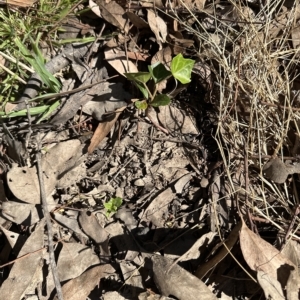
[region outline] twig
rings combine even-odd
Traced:
[[[29,108],[30,108],[27,98],[25,101],[27,113],[28,125],[28,133],[26,135],[26,139],[25,143],[26,147],[26,151],[28,148],[29,142],[32,132],[32,126],[31,128],[32,122],[30,112]]]
[[[104,30],[106,25],[105,24],[104,22],[102,26],[102,27],[99,34],[98,34],[96,39],[94,41],[90,47],[90,48],[87,54],[85,59],[85,63],[88,65],[91,54],[92,54],[94,45],[97,43],[102,36]]]
[[[49,259],[53,277],[57,293],[57,296],[58,300],[63,300],[63,297],[62,290],[58,275],[57,267],[55,261],[54,250],[54,246],[52,237],[53,235],[52,230],[52,226],[50,218],[50,213],[49,213],[45,190],[43,178],[43,172],[41,166],[41,153],[40,149],[41,145],[40,135],[39,134],[37,138],[38,140],[38,150],[36,156],[37,169],[37,173],[39,181],[40,189],[40,195],[44,214],[46,221],[48,237],[49,255]]]

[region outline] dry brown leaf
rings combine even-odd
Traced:
[[[264,272],[260,270],[257,272],[257,276],[258,282],[263,290],[265,295],[266,299],[283,299],[281,300],[285,299],[282,288],[280,284],[277,280],[272,277],[269,276]]]
[[[103,296],[103,300],[128,300],[125,298],[116,291],[114,291],[108,292],[110,291],[106,292]],[[165,300],[163,299],[158,299],[161,300]],[[143,300],[141,299],[139,298],[139,300]],[[156,299],[152,299],[150,300],[154,300]]]
[[[167,34],[168,34],[168,30],[166,22],[153,11],[155,10],[149,9],[147,13],[147,17],[149,25],[152,31],[155,35],[156,37],[156,41],[159,45],[159,49],[162,49],[162,44],[166,42]]]
[[[105,230],[105,229],[101,227],[95,214],[87,211],[81,211],[79,217],[79,221],[80,225],[85,233],[89,236],[98,244],[104,243],[108,238],[108,234]]]
[[[106,4],[105,0],[96,0],[97,5],[98,4],[101,14],[102,18],[106,20],[109,23],[115,26],[120,29],[126,33],[128,33],[129,29],[129,21],[124,9],[117,3],[118,2],[112,1]]]
[[[134,13],[133,12],[127,11],[126,13],[132,24],[138,28],[142,29],[143,28],[149,28],[149,24],[144,20],[140,17]]]
[[[178,299],[200,300],[216,300],[216,297],[203,282],[193,275],[187,271],[176,264],[172,268],[173,261],[161,256],[157,255],[153,255],[152,259],[153,265],[154,280],[159,289],[164,296],[168,296],[170,295],[174,296]],[[199,294],[201,296],[199,299]]]
[[[75,279],[71,280],[65,284],[62,288],[63,295],[64,299],[81,300],[87,298],[90,293],[100,281],[100,279],[111,274],[115,272],[114,268],[108,264],[97,266],[88,270]],[[58,300],[57,296],[53,299]]]
[[[24,297],[24,293],[30,284],[31,284],[37,269],[38,268],[42,258],[44,250],[41,251],[44,245],[44,227],[45,223],[43,219],[37,226],[34,232],[31,234],[22,248],[18,256],[19,259],[15,262],[11,270],[10,271],[9,276],[3,283],[0,290],[1,299],[20,299]]]
[[[78,160],[75,156],[80,155],[80,149],[81,144],[79,140],[71,140],[59,143],[48,151],[42,158],[42,166],[44,177],[44,184],[47,197],[52,193],[56,185],[58,177],[62,174],[67,173],[68,169],[66,169],[73,161],[74,165]],[[21,167],[13,166],[9,171],[7,175],[8,183],[10,189],[17,198],[25,202],[33,204],[40,204],[40,193],[39,184],[36,167],[28,168],[30,167]],[[71,159],[74,158],[74,161]]]
[[[171,46],[167,46],[157,52],[153,57],[151,61],[151,64],[153,64],[157,62],[161,62],[163,64],[168,68],[170,68],[171,63],[172,59],[172,51],[170,47]]]
[[[214,257],[207,262],[202,265],[199,266],[195,274],[199,279],[203,278],[207,273],[210,270],[214,267],[222,260],[226,257],[228,253],[229,253],[227,249],[231,250],[234,245],[238,239],[238,237],[239,231],[242,225],[240,221],[233,229],[230,233],[225,243],[226,247],[224,246],[220,249]]]
[[[164,227],[164,222],[167,220],[164,220],[163,216],[167,214],[168,210],[168,206],[171,201],[173,201],[175,195],[170,187],[169,187],[158,195],[155,199],[153,199],[149,206],[147,208],[144,214],[146,219],[151,222],[156,226],[160,228],[160,227]]]
[[[291,240],[289,240],[284,247],[281,252],[281,253],[285,256],[297,266],[298,266],[298,271],[300,275],[300,245],[297,241]]]
[[[82,111],[87,114],[92,116],[95,120],[99,121],[103,121],[103,116],[110,112],[112,112],[128,104],[124,99],[128,100],[132,98],[130,94],[124,90],[122,83],[118,82],[119,83],[110,83],[109,86],[104,94],[95,96],[94,98],[83,106]]]
[[[280,158],[274,158],[276,159],[271,159],[264,165],[263,170],[264,174],[267,178],[272,180],[277,183],[281,183],[280,184],[285,182],[289,174],[288,170],[286,166],[281,160]]]
[[[250,268],[255,271],[261,271],[267,276],[276,280],[280,282],[283,288],[285,288],[285,284],[290,276],[291,271],[297,269],[295,265],[288,259],[277,249],[254,233],[246,226],[244,221],[242,227],[240,234],[240,241],[242,253],[245,260]]]
[[[138,70],[135,64],[131,61],[126,59],[126,57],[125,52],[117,50],[118,49],[109,49],[104,52],[105,54],[105,58],[110,65],[121,75],[124,76],[124,73],[129,72],[135,73],[139,71]]]
[[[190,116],[186,115],[186,113],[178,108],[173,106],[162,106],[161,108],[160,106],[160,111],[158,114],[158,118],[161,124],[170,132],[179,132],[183,134],[198,134],[199,132],[196,126],[195,127],[195,122],[192,120]]]
[[[297,28],[293,29],[291,33],[292,41],[294,49],[295,48],[299,47],[300,43],[300,34],[298,26]]]
[[[196,62],[194,65],[192,72],[200,76],[201,79],[200,80],[201,84],[207,89],[211,89],[212,87],[212,78],[211,69],[209,65],[201,62]]]
[[[12,193],[19,199],[25,202],[33,204],[40,204],[40,193],[39,184],[36,167],[28,168],[30,167],[19,167],[15,164],[9,171],[7,175],[7,179],[8,185]],[[47,194],[51,193],[54,187],[52,183],[54,182],[55,178],[54,173],[51,177],[46,179],[45,188]],[[48,184],[48,179],[49,181],[50,184]]]
[[[173,34],[169,34],[168,37],[169,38],[171,43],[173,46],[173,51],[174,55],[176,55],[183,52],[186,48],[192,47],[194,44],[194,40],[188,39],[184,39],[181,33],[179,32],[174,32]]]
[[[265,176],[270,179],[277,183],[283,183],[287,180],[288,175],[296,173],[300,173],[300,163],[292,163],[294,164],[283,163],[281,159],[277,157],[274,159],[272,158],[264,165],[263,170]]]
[[[40,216],[42,215],[41,207],[35,204],[22,203],[13,201],[2,202],[2,214],[6,219],[11,221],[17,224],[21,224],[25,226],[29,226],[34,224],[38,222],[40,220]]]
[[[17,232],[10,231],[6,229],[0,225],[0,228],[3,233],[5,236],[11,248],[12,249],[13,249],[14,254],[18,255],[19,252],[26,241],[26,237],[20,234],[15,233]]]
[[[89,1],[89,6],[92,11],[98,16],[101,18],[102,17],[101,12],[99,7],[94,1],[90,0]]]
[[[162,1],[163,0],[142,0],[138,3],[140,3],[142,7],[149,8],[158,7],[156,8],[161,8],[161,9],[165,7]]]
[[[287,282],[286,287],[286,295],[288,300],[297,300],[299,299],[300,285],[299,275],[297,271],[298,270],[292,270]]]
[[[88,153],[91,154],[99,144],[106,136],[110,131],[117,120],[119,116],[122,112],[127,106],[124,106],[113,112],[114,117],[111,120],[100,122],[96,130],[95,131],[88,148]]]
[[[89,237],[81,230],[77,220],[78,219],[70,218],[58,212],[54,214],[54,219],[63,226],[70,229],[71,231],[75,233],[80,237],[82,241],[88,241],[89,239]]]
[[[183,191],[183,189],[188,182],[190,182],[191,178],[196,174],[194,173],[189,173],[183,176],[175,183],[174,188],[177,194],[181,194]]]
[[[76,277],[81,275],[87,269],[92,266],[98,265],[100,262],[99,258],[93,250],[85,245],[80,244],[76,243],[64,243],[58,259],[57,264],[58,275],[61,282],[65,281]]]
[[[216,233],[212,232],[210,232],[205,234],[204,234],[194,243],[192,247],[175,261],[175,263],[177,263],[181,261],[185,261],[199,258],[200,254],[201,254],[199,250],[201,246],[205,245],[206,246],[212,242],[214,237],[215,237]]]
[[[129,261],[124,261],[120,263],[120,267],[123,275],[124,280],[129,287],[130,285],[130,294],[132,298],[133,299],[137,299],[138,297],[139,292],[144,289],[142,278],[141,273],[140,275],[139,268],[135,265],[137,264],[132,263]]]

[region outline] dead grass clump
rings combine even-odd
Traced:
[[[279,156],[294,158],[298,153],[295,144],[299,135],[299,88],[298,77],[299,69],[298,64],[299,54],[298,41],[295,37],[300,10],[299,5],[295,2],[293,6],[288,8],[282,6],[282,1],[274,1],[257,11],[240,3],[229,1],[230,5],[221,9],[214,5],[214,17],[208,16],[205,22],[201,22],[195,17],[194,26],[187,28],[197,37],[199,45],[198,57],[202,63],[210,68],[212,72],[211,78],[212,88],[206,100],[214,104],[218,113],[218,129],[215,137],[218,143],[224,161],[226,174],[231,186],[231,193],[238,193],[238,198],[246,193],[246,205],[253,215],[261,215],[270,221],[275,222],[278,229],[285,225],[282,210],[291,215],[291,208],[298,202],[295,178],[281,186],[275,184],[263,177],[263,166],[268,158]],[[242,166],[242,171],[237,182],[236,173]],[[280,209],[272,209],[275,200]],[[193,12],[186,6],[193,17]]]

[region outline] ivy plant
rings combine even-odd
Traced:
[[[171,66],[169,72],[166,68],[162,63],[158,62],[147,67],[149,72],[125,73],[124,75],[135,84],[144,96],[144,100],[139,100],[135,102],[135,106],[139,109],[146,110],[150,106],[155,107],[168,105],[171,101],[169,96],[165,94],[157,94],[157,84],[160,82],[173,76],[177,80],[183,84],[188,84],[191,80],[191,74],[195,61],[191,59],[187,59],[182,56],[182,54],[178,54],[177,56],[172,59]],[[155,83],[151,85],[149,84],[151,80]],[[149,86],[154,86],[151,91]]]
[[[122,204],[122,198],[118,197],[114,197],[116,198],[110,198],[110,200],[108,202],[104,203],[104,206],[106,210],[106,216],[108,217],[112,214],[116,213],[119,208]]]

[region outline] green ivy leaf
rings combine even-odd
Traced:
[[[152,66],[148,66],[148,69],[155,83],[156,84],[167,78],[172,75],[170,71],[168,71],[162,63],[158,62],[155,62],[157,63],[150,65]]]
[[[124,73],[124,74],[128,79],[136,82],[145,83],[151,78],[151,74],[148,72],[138,72],[136,73]]]
[[[136,109],[137,108],[142,110],[146,110],[148,106],[147,102],[145,100],[143,101],[139,101],[139,100],[135,102]]]
[[[143,84],[136,81],[135,84],[142,93],[145,98],[148,99],[149,96],[148,91],[144,86]]]
[[[170,99],[167,95],[163,94],[158,94],[160,95],[156,95],[152,102],[149,104],[154,107],[165,106],[169,104],[171,100]]]
[[[104,203],[104,207],[105,207],[107,211],[106,214],[108,216],[112,213],[116,213],[118,209],[122,204],[122,198],[118,197],[114,198],[111,198],[108,202]]]
[[[186,59],[181,55],[183,54],[178,54],[177,56],[172,59],[171,66],[171,71],[173,76],[183,84],[189,83],[191,80],[191,74],[195,61],[191,59]]]

